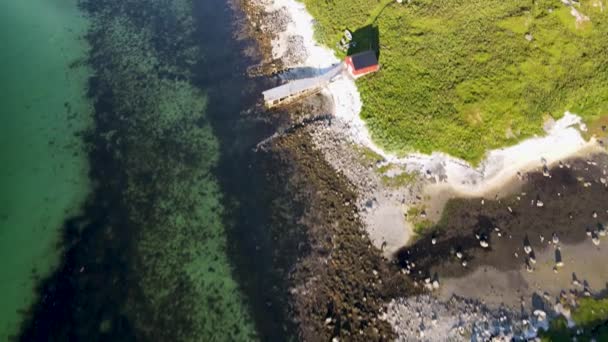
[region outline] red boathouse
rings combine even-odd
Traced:
[[[353,77],[357,78],[367,74],[375,72],[379,70],[379,66],[377,58],[375,52],[371,50],[352,55],[345,58],[345,62],[350,73]]]

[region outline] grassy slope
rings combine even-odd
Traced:
[[[481,160],[486,150],[513,144],[522,139],[542,132],[542,122],[549,117],[560,118],[565,110],[574,111],[590,123],[608,113],[608,24],[608,10],[601,11],[592,5],[600,0],[581,1],[580,11],[591,18],[590,22],[577,26],[568,9],[558,0],[519,1],[487,0],[458,1],[454,0],[413,0],[411,4],[401,5],[389,1],[369,0],[303,0],[317,21],[317,39],[334,48],[344,28],[355,30],[373,22],[379,30],[381,72],[358,80],[364,106],[361,115],[368,124],[375,142],[387,150],[399,153],[415,150],[427,153],[439,150],[475,163]],[[533,36],[532,43],[525,39],[526,32]]]

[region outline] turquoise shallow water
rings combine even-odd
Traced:
[[[3,1],[0,5],[0,40],[3,44],[0,54],[0,257],[2,261],[0,281],[0,340],[5,341],[8,335],[16,333],[21,315],[17,311],[27,309],[36,299],[34,292],[35,278],[47,276],[57,263],[59,254],[56,247],[64,219],[77,213],[88,193],[87,160],[81,137],[74,135],[91,126],[91,107],[85,95],[89,70],[81,64],[88,52],[87,43],[82,37],[88,28],[87,21],[77,8],[75,0],[29,0],[25,1]]]

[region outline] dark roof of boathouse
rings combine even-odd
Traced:
[[[357,70],[377,65],[378,61],[375,52],[371,50],[366,51],[362,52],[349,56],[352,61],[354,69]]]

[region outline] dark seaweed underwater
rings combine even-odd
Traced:
[[[284,273],[295,261],[296,253],[276,253],[290,249],[302,240],[293,221],[298,208],[283,191],[285,180],[265,153],[254,153],[252,147],[275,129],[254,112],[260,89],[270,81],[246,77],[246,68],[255,63],[256,55],[243,52],[255,50],[254,42],[241,34],[242,15],[236,7],[221,0],[165,1],[82,0],[80,7],[92,21],[86,39],[91,47],[88,63],[94,72],[88,83],[88,95],[94,106],[94,129],[83,134],[89,150],[90,178],[95,187],[81,214],[65,221],[61,243],[57,247],[61,252],[60,266],[38,286],[38,302],[23,314],[24,321],[17,339],[24,341],[188,340],[207,341],[242,340],[287,340],[294,328],[286,318],[287,294]],[[288,233],[279,243],[269,233],[279,228]]]

